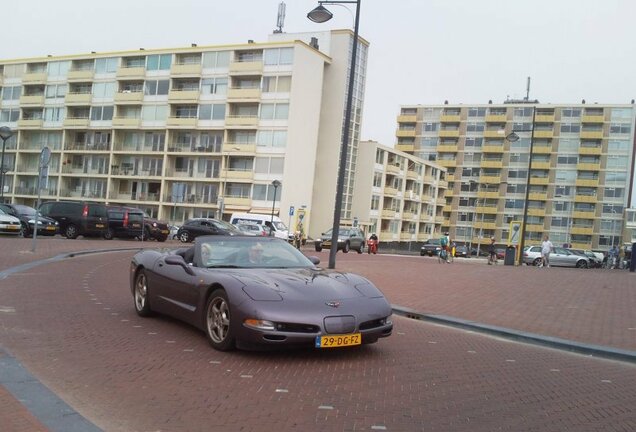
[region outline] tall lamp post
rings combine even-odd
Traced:
[[[526,227],[528,212],[528,207],[531,172],[533,154],[534,134],[536,115],[536,105],[533,105],[532,124],[531,129],[517,130],[518,131],[513,130],[510,134],[506,136],[506,139],[511,142],[517,142],[520,138],[516,132],[531,132],[529,152],[527,176],[526,183],[525,198],[524,203],[523,218],[520,231],[519,256],[519,265],[523,265],[523,252],[525,245],[525,239]]]
[[[0,169],[1,173],[0,180],[0,202],[4,202],[4,182],[6,170],[4,165],[5,151],[6,141],[14,135],[13,131],[8,127],[4,126],[0,128],[0,137],[2,140],[2,150],[0,164]]]
[[[271,216],[270,225],[270,237],[274,232],[272,228],[273,228],[273,220],[275,208],[276,196],[277,190],[281,183],[279,180],[273,180],[271,184],[274,188],[274,194],[273,199]]]
[[[339,167],[337,180],[331,243],[329,258],[328,269],[335,269],[337,248],[343,197],[350,129],[350,124],[352,112],[355,70],[357,54],[359,23],[361,0],[348,1],[344,0],[342,1],[318,1],[319,5],[307,14],[308,19],[317,23],[324,23],[332,18],[333,14],[322,5],[331,5],[356,4],[356,10],[351,55],[351,61],[348,80],[348,88],[344,121],[343,126],[342,141],[340,151]]]

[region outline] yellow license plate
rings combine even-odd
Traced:
[[[139,228],[140,226],[140,224],[137,224],[136,223],[132,224],[132,227],[135,228]]]
[[[9,226],[8,229],[11,230],[16,230],[16,231],[20,229],[20,227],[18,226]]]
[[[316,337],[315,344],[315,348],[330,348],[339,347],[361,345],[361,333],[353,333],[355,334],[336,335],[324,336],[320,336]]]
[[[96,228],[104,228],[104,225],[102,224],[96,224],[96,226],[95,224]]]
[[[168,234],[169,232],[169,230],[161,230],[161,233],[164,234]]]
[[[45,228],[47,229],[45,230],[51,230],[51,231],[55,230],[55,227],[49,226]]]
[[[324,241],[323,243],[322,241],[322,246],[325,247],[329,247],[331,244],[331,242],[329,241]]]

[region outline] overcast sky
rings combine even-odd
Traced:
[[[525,96],[526,76],[532,76],[531,97],[546,103],[579,103],[583,98],[589,103],[629,103],[636,95],[636,0],[362,0],[360,34],[371,43],[369,59],[362,139],[373,139],[390,146],[395,142],[396,119],[400,105],[455,103],[500,103],[508,96],[518,98]],[[264,42],[275,27],[279,0],[2,0],[4,15],[1,28],[0,59],[146,48],[158,48],[245,42],[249,39]],[[285,32],[301,32],[353,27],[353,7],[328,6],[336,17],[326,24],[315,24],[306,19],[306,13],[318,4],[313,0],[286,0]]]

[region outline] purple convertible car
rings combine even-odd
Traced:
[[[140,316],[150,316],[153,312],[169,315],[203,330],[214,349],[226,351],[236,347],[244,349],[260,349],[276,346],[307,346],[321,349],[352,346],[373,343],[392,334],[391,306],[379,289],[363,276],[318,268],[319,259],[315,257],[308,258],[285,241],[273,237],[233,236],[205,236],[197,238],[193,247],[168,251],[142,250],[132,258],[130,273],[130,283],[136,311]]]

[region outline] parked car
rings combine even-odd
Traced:
[[[16,217],[8,214],[4,212],[4,211],[0,209],[0,233],[5,234],[10,234],[19,235],[21,232],[21,224],[20,220]]]
[[[144,240],[156,240],[160,242],[165,242],[168,238],[170,233],[170,229],[168,223],[157,219],[150,216],[145,211],[143,215],[144,231]]]
[[[455,247],[455,257],[465,257],[463,258],[469,257],[468,248],[468,247],[464,245],[460,245]]]
[[[21,233],[24,237],[33,235],[37,210],[29,206],[18,204],[5,204],[0,204],[0,209],[6,213],[19,219],[21,223]],[[41,235],[53,236],[59,232],[59,223],[53,219],[41,215],[37,215],[38,221],[38,234]]]
[[[487,249],[488,247],[486,244],[484,247],[480,247],[479,250],[475,247],[473,248],[471,248],[471,256],[477,256],[477,255],[479,251],[479,257],[488,257],[489,255],[489,253]]]
[[[350,250],[354,250],[361,254],[365,245],[366,241],[364,234],[359,228],[353,227],[340,227],[338,231],[338,238],[337,249],[347,254]],[[320,252],[324,248],[331,249],[332,234],[333,230],[329,229],[328,231],[322,233],[320,238],[315,240],[315,251]]]
[[[270,231],[264,226],[254,223],[240,223],[234,225],[246,235],[257,236],[268,236]]]
[[[108,215],[106,206],[100,203],[80,201],[50,201],[42,204],[39,209],[40,213],[44,216],[56,220],[59,224],[60,233],[70,239],[74,239],[81,235],[86,237],[90,236],[103,237],[106,233],[108,229]]]
[[[179,229],[177,233],[178,238],[182,243],[192,242],[196,237],[204,235],[244,235],[235,226],[227,222],[220,220],[208,218],[194,218],[186,221]]]
[[[589,257],[578,255],[564,248],[559,247],[555,247],[550,255],[550,266],[556,266],[586,268],[590,267]],[[538,266],[541,262],[541,246],[529,246],[523,249],[523,262],[529,265],[533,265]]]
[[[144,214],[141,210],[134,208],[122,206],[107,206],[108,216],[108,228],[103,237],[107,239],[120,238],[140,238],[143,234],[143,218]]]
[[[321,349],[334,349],[373,343],[392,334],[391,306],[380,290],[370,281],[356,274],[316,268],[320,261],[317,257],[308,258],[286,241],[275,237],[235,236],[203,236],[196,239],[192,247],[166,251],[146,249],[136,254],[132,260],[129,273],[130,288],[136,313],[143,317],[158,313],[170,315],[202,330],[213,348],[222,351],[238,348],[249,349],[288,346]]]
[[[506,248],[497,247],[495,250],[497,259],[500,260],[506,259],[505,258]]]
[[[420,256],[424,256],[426,255],[431,256],[438,255],[441,250],[441,246],[440,243],[441,239],[437,238],[438,239],[430,239],[426,241],[421,247],[420,252]]]
[[[589,259],[590,268],[598,268],[602,267],[603,261],[603,259],[599,259],[594,252],[585,250],[579,249],[568,248],[569,251],[578,255],[586,257]]]
[[[177,234],[180,227],[180,226],[173,225],[169,225],[168,227],[169,231],[169,239],[174,240],[178,238]]]

